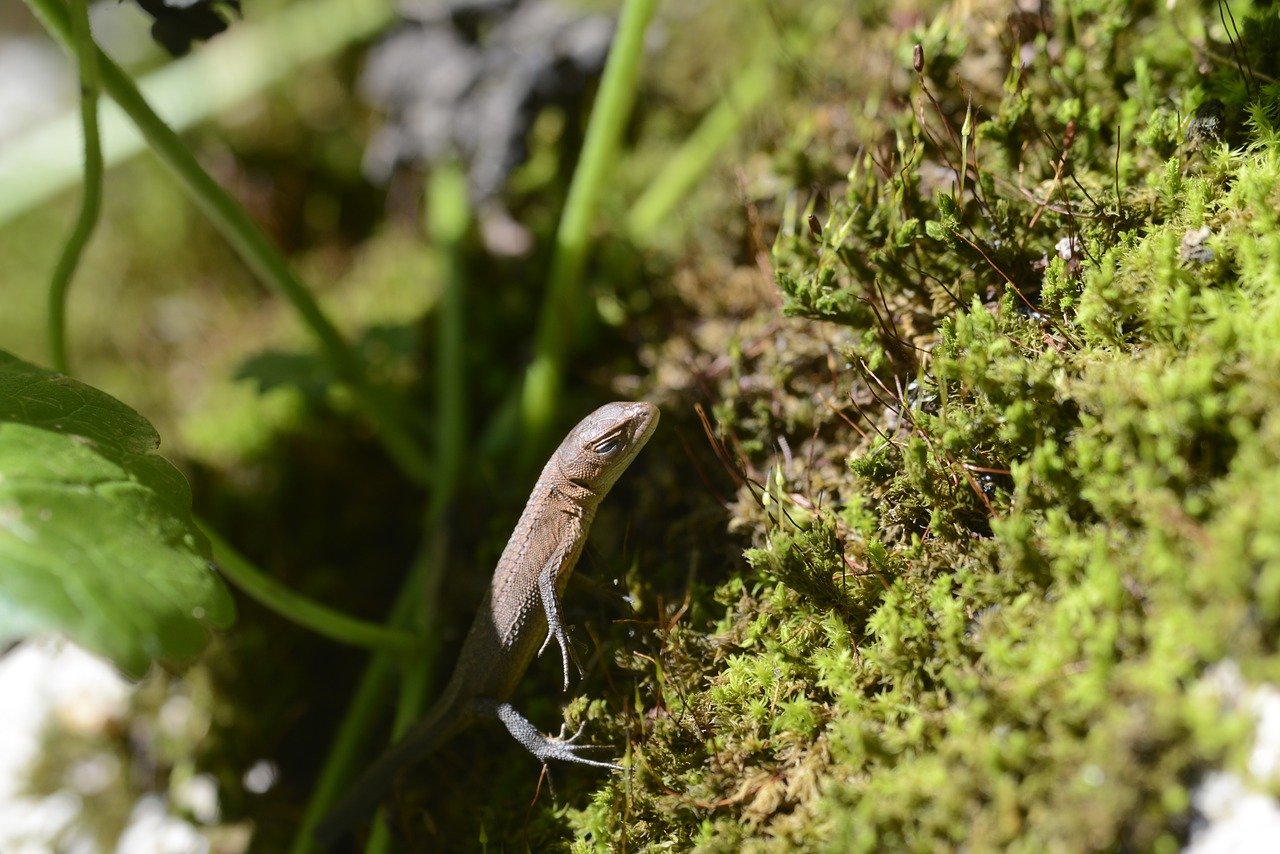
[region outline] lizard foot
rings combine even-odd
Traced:
[[[562,624],[550,628],[544,641],[538,652],[539,658],[554,638],[561,649],[563,674],[563,689],[566,693],[569,688],[569,666],[571,662],[580,677],[584,672],[576,651]]]
[[[501,721],[512,735],[532,754],[545,763],[554,760],[617,770],[624,770],[615,763],[589,759],[579,755],[580,751],[606,748],[601,745],[580,745],[573,743],[581,734],[583,728],[569,738],[546,736],[540,732],[509,703],[491,704],[490,709]]]

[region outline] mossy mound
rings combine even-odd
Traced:
[[[1280,17],[1267,3],[1221,16],[1209,6],[1071,2],[1011,17],[953,14],[908,34],[863,21],[841,33],[892,69],[872,115],[853,88],[833,96],[830,76],[795,75],[823,90],[792,107],[826,111],[766,160],[774,184],[790,181],[772,261],[787,313],[823,322],[785,321],[787,345],[732,352],[717,411],[727,451],[744,472],[734,523],[754,538],[745,566],[699,604],[722,615],[711,625],[668,623],[660,662],[632,659],[648,707],[613,726],[632,737],[631,773],[605,782],[588,808],[567,812],[581,850],[901,849],[1176,850],[1192,825],[1189,789],[1206,769],[1239,766],[1253,727],[1202,686],[1207,668],[1229,657],[1254,681],[1280,677],[1280,187]],[[747,373],[772,377],[773,384],[740,382]]]

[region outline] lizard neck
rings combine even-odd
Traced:
[[[567,515],[589,522],[593,517],[602,497],[598,493],[582,484],[562,476],[549,478],[547,493],[547,500],[550,507]]]

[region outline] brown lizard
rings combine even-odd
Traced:
[[[613,402],[588,415],[568,435],[548,461],[497,564],[493,578],[465,640],[451,678],[441,697],[406,735],[368,769],[316,830],[315,839],[324,845],[373,809],[404,768],[426,756],[462,729],[483,718],[497,718],[522,745],[541,761],[557,760],[619,770],[616,764],[584,758],[577,752],[590,746],[573,744],[578,735],[567,738],[545,736],[508,702],[532,660],[554,640],[559,646],[567,692],[572,651],[558,602],[583,548],[590,524],[602,499],[649,439],[659,420],[659,408],[646,402]]]

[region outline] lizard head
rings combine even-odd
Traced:
[[[600,498],[606,493],[643,447],[654,431],[659,419],[659,408],[648,402],[615,402],[604,405],[583,419],[566,437],[555,457],[562,476]]]

